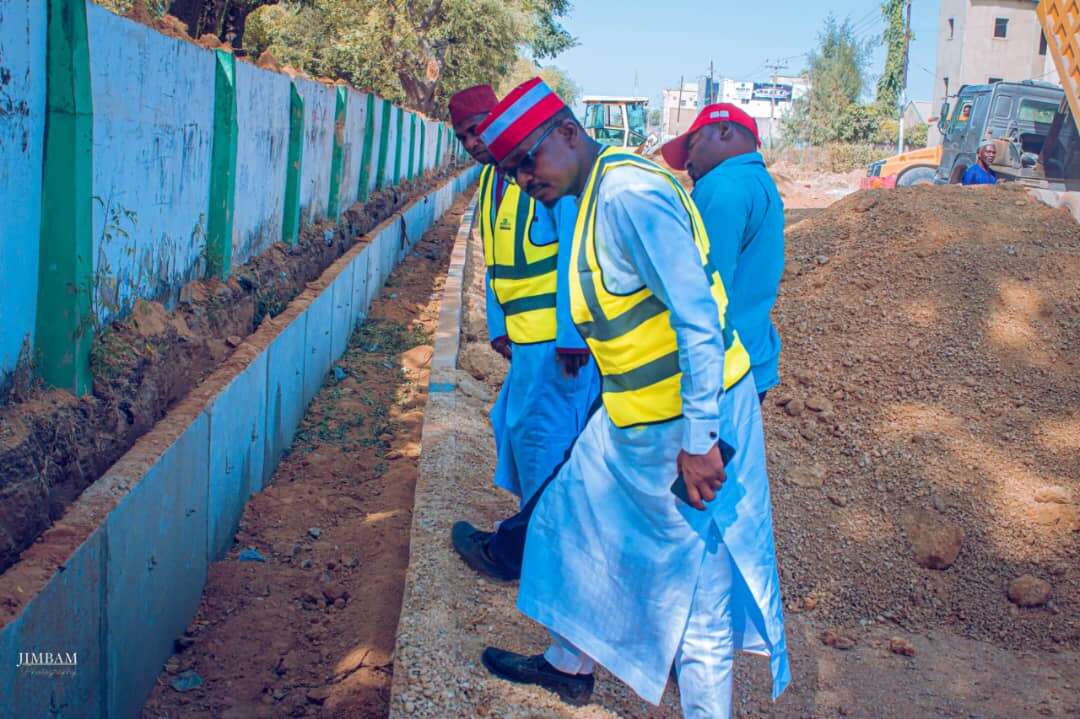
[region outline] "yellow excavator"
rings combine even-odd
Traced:
[[[627,96],[588,96],[584,98],[585,110],[585,128],[588,135],[603,145],[631,149],[641,153],[647,150],[650,143],[655,144],[655,137],[649,135],[647,128],[647,97]]]

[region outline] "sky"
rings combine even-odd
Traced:
[[[662,88],[677,88],[682,75],[691,83],[707,73],[712,60],[716,76],[745,81],[768,81],[771,71],[766,68],[766,61],[785,60],[792,75],[804,68],[805,54],[814,47],[827,14],[851,19],[859,36],[865,39],[878,36],[871,66],[871,89],[884,65],[885,50],[879,39],[883,27],[878,0],[762,0],[744,3],[727,0],[663,0],[659,3],[640,0],[575,0],[571,14],[562,21],[567,30],[579,39],[580,45],[547,62],[565,69],[585,94],[649,96],[651,107],[659,107]],[[916,100],[931,100],[936,49],[938,0],[913,0],[911,63],[909,71],[908,98]]]

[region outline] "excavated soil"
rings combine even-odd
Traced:
[[[788,229],[788,269],[775,315],[784,341],[780,386],[766,398],[765,425],[793,683],[777,703],[770,703],[767,663],[741,655],[736,665],[736,717],[1063,717],[1080,715],[1079,593],[1080,537],[1073,521],[1080,487],[1080,385],[1076,351],[1080,336],[1080,229],[1065,212],[1049,209],[1008,188],[928,187],[859,193]],[[490,583],[462,564],[449,545],[449,528],[459,518],[489,527],[515,510],[513,497],[490,486],[496,458],[486,415],[507,366],[486,344],[480,249],[474,238],[467,275],[457,391],[425,419],[450,435],[423,453],[413,528],[412,561],[399,633],[392,713],[394,717],[680,717],[677,689],[671,684],[660,707],[651,707],[601,669],[590,706],[572,709],[544,690],[502,682],[488,675],[478,658],[487,644],[533,654],[548,644],[544,630],[515,610],[516,586]],[[1024,573],[1050,583],[1050,602],[1022,609],[1007,598],[1009,581]],[[909,536],[943,562],[959,535],[959,552],[948,569],[928,569],[916,563]]]
[[[467,198],[463,197],[426,235],[390,279],[325,386],[310,405],[292,447],[267,488],[248,502],[233,552],[212,565],[198,615],[178,644],[143,712],[143,717],[277,717],[281,716],[382,717],[387,713],[396,627],[409,554],[409,533],[434,325],[453,241]],[[202,687],[184,693],[174,689],[171,682],[190,669],[203,679]],[[240,553],[254,549],[265,561],[243,561]]]
[[[19,560],[19,554],[61,515],[64,509],[156,423],[178,401],[227,358],[233,350],[266,317],[275,315],[351,246],[367,241],[366,233],[410,201],[458,171],[449,166],[418,181],[375,193],[364,205],[357,204],[345,211],[337,224],[326,222],[304,228],[295,247],[278,243],[235,270],[228,281],[195,281],[184,287],[175,310],[169,312],[160,303],[139,301],[127,317],[110,325],[97,335],[92,351],[93,391],[81,399],[59,390],[38,390],[21,401],[0,407],[0,573]]]
[[[951,186],[861,192],[800,223],[787,233],[788,262],[775,315],[784,343],[781,361],[782,386],[767,398],[765,417],[785,593],[792,612],[807,608],[819,620],[848,625],[886,621],[908,629],[940,628],[1010,648],[1080,649],[1080,329],[1080,228],[1065,211],[1049,209],[1006,185],[986,190]],[[1050,601],[1036,608],[1018,608],[1005,596],[1008,583],[1028,573],[1051,584]],[[956,542],[960,553],[946,570],[927,569],[914,562],[911,543],[925,537],[946,560]]]

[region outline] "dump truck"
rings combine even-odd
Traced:
[[[1021,183],[1035,189],[1058,193],[1080,190],[1080,137],[1076,122],[1080,115],[1080,10],[1076,0],[1041,0],[1037,12],[1051,54],[1063,86],[1031,80],[962,86],[952,102],[946,101],[940,110],[938,122],[943,138],[940,146],[905,153],[873,163],[861,184],[863,188],[902,186],[932,182],[938,184],[959,183],[967,169],[977,162],[977,148],[986,140],[993,141],[997,153],[992,168],[1001,180]]]

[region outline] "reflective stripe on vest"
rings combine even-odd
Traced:
[[[540,247],[531,243],[530,234],[536,209],[535,201],[513,183],[506,187],[498,207],[495,206],[496,174],[493,166],[487,165],[481,173],[479,206],[480,222],[489,282],[506,317],[507,337],[515,344],[528,344],[556,340],[556,283],[557,241]]]
[[[615,294],[606,288],[596,252],[596,219],[599,188],[606,172],[616,167],[629,166],[661,176],[671,185],[690,217],[694,240],[703,269],[709,278],[724,342],[724,389],[730,388],[746,375],[750,368],[750,359],[736,332],[727,318],[727,296],[719,274],[709,261],[709,241],[702,219],[688,194],[671,174],[656,164],[637,155],[610,148],[602,151],[594,165],[583,193],[574,234],[570,272],[571,313],[576,326],[586,340],[603,376],[602,398],[612,423],[621,428],[663,422],[682,416],[681,379],[676,336],[670,322],[670,311],[645,285],[631,293]]]

